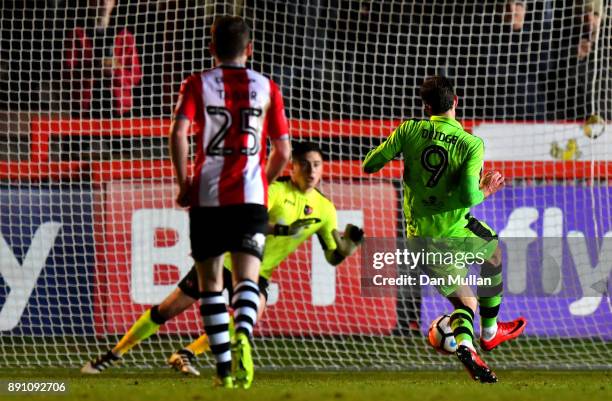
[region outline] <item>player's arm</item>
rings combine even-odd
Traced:
[[[479,188],[483,192],[485,199],[492,195],[504,186],[505,180],[503,176],[500,172],[491,170],[484,173],[480,180]]]
[[[364,234],[362,229],[351,224],[347,224],[344,232],[341,236],[336,228],[337,224],[337,219],[335,207],[331,206],[327,212],[322,216],[324,222],[318,231],[317,236],[322,247],[327,261],[332,265],[338,265],[346,258],[352,255],[363,241]]]
[[[283,100],[280,90],[274,82],[270,80],[270,105],[267,117],[268,132],[271,138],[272,148],[265,170],[267,179],[269,183],[273,182],[282,172],[290,158],[291,152],[291,146],[289,138],[288,127]]]
[[[193,92],[194,88],[190,79],[186,79],[181,86],[172,124],[170,130],[169,144],[171,160],[174,167],[175,173],[179,187],[179,193],[177,197],[177,203],[184,207],[189,205],[189,201],[188,196],[190,184],[190,179],[187,173],[188,157],[189,152],[188,135],[191,125],[196,113],[196,100]]]
[[[274,181],[279,176],[290,159],[291,151],[291,145],[288,136],[281,139],[272,140],[272,148],[266,167],[266,177],[269,183]]]
[[[187,173],[188,153],[189,146],[187,136],[191,123],[188,119],[175,119],[172,124],[170,134],[170,141],[169,139],[171,157],[175,172],[175,174],[179,188],[179,193],[177,197],[177,203],[181,206],[188,206],[188,201],[187,196],[190,184]]]
[[[481,190],[479,186],[480,175],[484,161],[484,145],[481,139],[474,145],[469,148],[467,157],[463,165],[463,170],[460,177],[458,190],[450,197],[449,202],[450,206],[454,208],[464,208],[474,206],[480,203],[485,199],[485,195]]]
[[[310,225],[319,223],[321,220],[318,218],[306,218],[296,220],[289,225],[277,224],[270,224],[268,228],[268,234],[278,236],[292,236],[297,234],[301,231],[308,228]]]
[[[333,265],[338,265],[346,258],[352,255],[363,241],[364,233],[362,229],[351,224],[347,224],[342,235],[335,229],[331,232],[335,243],[335,250],[326,250],[325,253],[326,260]]]
[[[370,151],[365,158],[362,167],[365,173],[374,173],[383,168],[385,164],[393,159],[401,152],[403,144],[408,132],[412,129],[414,122],[412,119],[403,123],[393,131],[391,135],[381,144],[376,148]]]

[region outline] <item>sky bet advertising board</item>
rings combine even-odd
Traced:
[[[92,332],[99,334],[123,333],[146,308],[162,300],[192,265],[187,233],[188,219],[186,211],[175,208],[170,184],[115,182],[106,185],[98,211],[92,212],[92,192],[85,186],[4,186],[0,188],[0,216],[2,223],[0,281],[0,331],[18,334],[66,334]],[[612,232],[609,201],[612,190],[606,187],[568,186],[523,186],[506,188],[473,210],[473,215],[487,222],[501,236],[504,253],[504,300],[500,317],[503,321],[522,314],[530,321],[526,334],[568,337],[590,337],[595,326],[599,335],[611,336],[612,322],[609,280],[612,256]],[[365,297],[360,293],[359,256],[354,256],[336,268],[326,264],[317,240],[310,240],[282,264],[271,281],[268,313],[258,327],[259,332],[269,335],[292,333],[354,333],[389,334],[396,324],[395,297]],[[340,228],[349,222],[363,226],[369,237],[392,237],[396,230],[396,209],[398,194],[390,184],[345,185],[335,196]],[[418,290],[422,296],[421,319],[423,328],[437,316],[451,311],[450,304],[436,293],[434,288],[426,285]],[[201,318],[194,308],[164,326],[166,332],[197,332],[201,330]],[[296,310],[300,311],[301,319],[288,319]],[[382,193],[375,199],[361,194]],[[549,324],[550,319],[557,319],[564,324]],[[378,312],[358,314],[358,310]]]

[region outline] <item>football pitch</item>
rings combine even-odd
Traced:
[[[252,401],[267,400],[301,401],[332,400],[449,400],[453,401],[470,400],[609,400],[612,393],[612,371],[498,371],[499,383],[491,385],[472,382],[464,371],[436,371],[368,372],[258,371],[253,387],[249,390],[228,390],[212,388],[212,370],[204,370],[199,378],[181,376],[168,369],[144,370],[124,369],[114,370],[95,376],[83,376],[75,369],[48,369],[0,370],[0,381],[3,387],[0,391],[0,400],[108,400],[119,401],[144,400],[148,401],[165,400],[185,401],[242,399]],[[7,393],[7,382],[61,382],[66,384],[67,392],[55,394],[23,393],[18,395]]]

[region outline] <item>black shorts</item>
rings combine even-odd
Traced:
[[[262,259],[266,232],[267,234],[268,214],[267,210],[263,205],[255,204],[242,204],[218,207],[192,207],[189,212],[190,222],[190,236],[192,256],[196,261],[203,261],[211,257],[216,257],[228,252],[244,252]]]
[[[201,298],[198,286],[197,272],[194,265],[183,279],[179,282],[178,287],[185,294],[193,299],[197,299]],[[233,296],[232,274],[230,270],[224,267],[223,272],[223,287],[227,290],[230,303]],[[268,291],[269,283],[267,279],[259,275],[258,284],[260,293],[263,294],[265,299],[268,300]]]

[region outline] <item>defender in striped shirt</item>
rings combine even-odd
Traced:
[[[234,387],[234,383],[245,388],[250,387],[253,379],[253,365],[250,340],[256,320],[259,301],[259,289],[257,284],[268,222],[267,203],[267,187],[280,173],[289,159],[290,147],[287,124],[282,98],[278,87],[269,79],[247,68],[246,61],[253,51],[249,29],[240,17],[225,16],[217,19],[212,27],[210,51],[215,58],[215,68],[189,77],[182,83],[170,137],[170,150],[179,186],[178,205],[190,207],[190,235],[192,255],[195,260],[201,297],[201,313],[217,365],[217,384],[226,387]],[[221,292],[223,288],[223,255],[230,251],[234,267],[233,272],[234,295],[232,301],[236,326],[235,342],[230,353],[229,315]],[[196,156],[192,180],[187,173],[188,143],[186,134],[195,122]],[[271,137],[273,149],[266,165],[266,138]],[[238,357],[232,362],[232,353]]]

